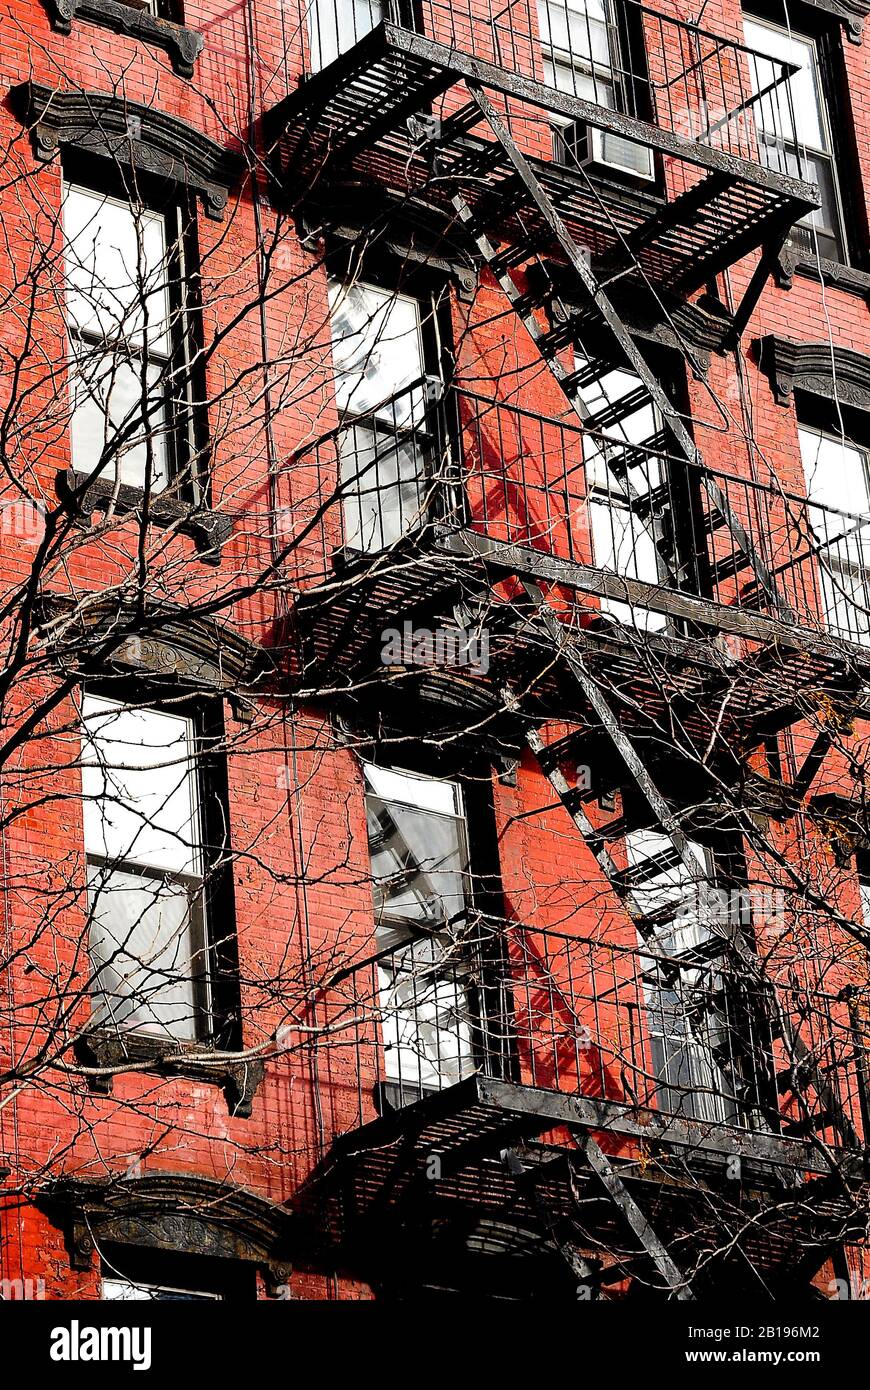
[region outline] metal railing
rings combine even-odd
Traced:
[[[799,177],[790,79],[797,67],[632,0],[587,0],[585,6],[561,0],[317,0],[300,0],[301,63],[305,72],[320,71],[357,44],[384,20],[501,68],[505,72],[531,78],[559,92],[580,97],[605,110],[651,123],[693,142],[727,151]],[[652,176],[652,164],[635,143],[613,131],[586,147],[583,134],[563,122],[556,133],[556,150],[592,158],[641,177]]]
[[[817,1135],[836,1147],[844,1142],[830,1115],[834,1107],[860,1137],[866,1112],[866,1040],[858,1033],[848,989],[837,995],[791,983],[777,990],[777,1005],[767,984],[727,967],[719,955],[699,949],[678,956],[657,948],[624,946],[477,916],[439,932],[415,935],[399,926],[389,934],[400,943],[370,950],[361,964],[348,969],[334,991],[335,1018],[352,1019],[361,1105],[375,1082],[389,1087],[391,1102],[404,1104],[477,1074],[544,1090],[571,1093],[655,1110],[671,1117],[789,1137]],[[787,1030],[807,1048],[799,1068],[782,1034]],[[816,1093],[813,1067],[826,1095]]]
[[[666,452],[663,430],[638,443],[628,439],[643,411],[604,432],[590,433],[573,420],[555,419],[455,387],[443,392],[432,380],[415,382],[374,411],[348,420],[296,455],[288,476],[296,497],[306,499],[299,513],[314,515],[322,553],[374,554],[387,550],[405,535],[464,528],[498,543],[520,546],[566,564],[586,566],[636,582],[631,599],[634,622],[642,609],[667,612],[667,593],[686,594],[743,611],[787,618],[805,628],[870,645],[870,516],[838,510],[781,488],[773,477],[766,483],[688,463]],[[737,520],[774,579],[783,608],[774,613],[722,511]],[[602,611],[618,621],[630,616],[624,603],[606,596],[599,599]],[[725,503],[723,511],[711,503],[704,478],[716,481]]]

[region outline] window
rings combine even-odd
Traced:
[[[308,0],[307,18],[310,49],[310,68],[312,72],[320,71],[342,54],[348,51],[380,23],[389,9],[388,0]]]
[[[791,239],[815,259],[817,242],[819,256],[838,262],[847,262],[847,241],[835,159],[831,123],[819,45],[815,38],[752,17],[744,20],[745,41],[748,47],[775,60],[796,64],[800,70],[789,80],[791,102],[784,97],[782,85],[761,97],[754,107],[760,161],[768,167],[818,183],[822,208],[809,214],[792,230]],[[751,78],[754,91],[764,94],[777,75],[772,62],[750,57]]]
[[[468,847],[462,792],[458,783],[422,777],[369,764],[364,769],[366,805],[378,952],[388,952],[378,967],[386,1079],[400,1087],[403,1098],[455,1084],[474,1070],[472,1039],[472,1000],[461,936],[462,916],[468,904]]]
[[[799,425],[799,439],[809,501],[808,514],[818,554],[818,587],[822,617],[828,630],[844,638],[870,644],[870,459],[866,450],[842,438],[837,438],[818,428]]]
[[[212,1001],[206,917],[202,787],[198,758],[200,737],[192,718],[161,710],[133,708],[87,693],[82,699],[82,768],[84,831],[91,921],[90,950],[95,993],[93,1019],[96,1024],[190,1042],[212,1031]]]
[[[642,957],[644,991],[658,1105],[668,1113],[699,1120],[724,1122],[727,1117],[729,1088],[714,1059],[723,1040],[711,1013],[703,1008],[704,1001],[720,991],[714,961],[709,959],[712,930],[701,916],[701,885],[695,882],[681,859],[674,865],[671,841],[665,834],[643,829],[629,832],[625,839],[628,867],[648,866],[649,871],[632,893],[641,912],[658,923],[646,940],[641,939]],[[712,857],[706,848],[693,843],[694,851],[712,874]]]
[[[578,391],[588,410],[600,420],[607,412],[613,421],[606,425],[607,440],[584,434],[583,448],[594,562],[599,568],[633,579],[659,585],[666,578],[649,517],[639,516],[630,504],[663,487],[665,464],[657,454],[631,450],[634,444],[654,448],[661,443],[663,425],[661,417],[643,382],[633,372],[613,369]],[[600,611],[618,621],[636,625],[647,631],[658,631],[667,625],[666,615],[603,598]],[[578,356],[575,364],[580,370],[584,360]]]
[[[538,19],[545,81],[557,90],[591,101],[607,109],[636,115],[643,114],[636,109],[636,76],[622,59],[628,44],[620,34],[610,0],[538,0]],[[610,132],[578,126],[570,122],[560,122],[555,132],[555,156],[562,161],[579,158],[583,162],[593,161],[623,172],[647,178],[653,178],[651,150]]]
[[[345,545],[354,550],[379,551],[395,543],[424,520],[427,440],[423,430],[426,401],[421,303],[415,298],[359,282],[351,286],[332,281],[329,293],[337,410],[353,421],[338,439]]]
[[[202,1291],[187,1290],[160,1285],[133,1282],[118,1278],[104,1277],[101,1282],[102,1288],[102,1300],[141,1301],[218,1301],[221,1295]]]
[[[71,434],[72,467],[78,473],[91,476],[102,464],[105,480],[158,493],[168,488],[174,468],[170,436],[171,412],[169,389],[179,318],[171,299],[173,257],[180,255],[180,238],[169,239],[167,216],[67,181],[63,193],[63,222],[65,245],[66,312],[70,346]]]

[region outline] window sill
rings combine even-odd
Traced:
[[[155,1072],[163,1076],[180,1076],[213,1083],[223,1087],[229,1113],[234,1118],[250,1119],[253,1099],[263,1079],[264,1061],[257,1059],[240,1059],[237,1063],[221,1057],[213,1063],[201,1060],[211,1047],[205,1043],[172,1043],[143,1034],[101,1031],[96,1029],[87,1033],[78,1040],[75,1050],[80,1063],[89,1067],[126,1068],[131,1070]],[[112,1095],[114,1076],[88,1076],[89,1088],[97,1094]]]
[[[171,527],[192,538],[202,563],[220,565],[222,548],[232,534],[232,519],[226,515],[182,500],[177,497],[157,494],[150,499],[148,521],[156,526]],[[107,510],[111,504],[119,515],[129,515],[142,511],[143,494],[140,489],[123,484],[116,488],[114,484],[98,479],[83,488],[83,476],[70,469],[57,475],[57,490],[59,498],[69,506],[82,526],[87,526],[94,510]]]
[[[870,273],[828,259],[820,258],[818,264],[803,251],[786,247],[780,254],[777,261],[776,280],[780,288],[791,289],[795,274],[820,281],[824,284],[861,296],[870,303]]]
[[[47,0],[52,26],[58,32],[69,34],[74,20],[78,19],[103,26],[161,48],[168,53],[174,69],[179,76],[189,78],[193,76],[194,64],[202,49],[204,40],[201,34],[184,26],[156,16],[144,9],[139,9],[120,0]]]

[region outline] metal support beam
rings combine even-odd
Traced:
[[[650,1257],[677,1301],[693,1301],[694,1297],[688,1282],[675,1263],[654,1230],[593,1137],[588,1135],[583,1145],[583,1153],[630,1228]]]

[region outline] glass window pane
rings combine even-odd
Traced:
[[[219,1295],[200,1291],[189,1291],[163,1286],[131,1282],[124,1279],[103,1277],[101,1294],[102,1300],[141,1301],[219,1301]]]
[[[747,19],[744,23],[745,41],[748,47],[772,58],[800,66],[800,70],[788,81],[791,92],[791,115],[787,100],[779,98],[780,86],[754,105],[756,123],[760,128],[789,142],[802,144],[818,151],[830,152],[823,114],[822,93],[817,53],[813,41],[759,21]],[[762,92],[779,76],[779,70],[764,58],[749,60],[754,91]]]
[[[604,0],[539,0],[538,9],[540,39],[546,55],[548,50],[553,50],[573,65],[589,68],[594,65],[602,77],[612,70],[607,8]]]
[[[360,414],[370,412],[424,376],[419,304],[415,299],[362,284],[347,286],[333,281],[329,290],[336,398],[339,411]],[[407,393],[400,401],[377,412],[391,428],[402,429],[422,419],[424,399],[422,390]]]
[[[807,486],[809,519],[819,548],[818,577],[822,615],[828,629],[847,639],[864,643],[870,641],[870,472],[866,452],[844,441],[830,437],[815,429],[801,426],[798,432]]]
[[[161,215],[74,185],[65,185],[63,203],[67,313],[71,327],[82,333],[108,338],[123,337],[140,346],[146,342],[148,352],[169,355],[169,308],[165,222]]]
[[[414,1089],[439,1088],[455,1084],[474,1071],[471,1004],[462,957],[448,940],[428,938],[398,950],[378,967],[386,1079]]]
[[[350,49],[381,22],[384,15],[384,7],[380,0],[309,0],[307,18],[310,47],[310,71],[317,72]]]
[[[196,744],[191,720],[162,711],[133,709],[87,693],[82,700],[82,772],[85,841],[87,852],[178,873],[197,875],[201,872],[199,805],[194,761]]]
[[[162,1034],[178,1039],[194,1039],[198,1031],[193,978],[203,972],[205,964],[192,942],[192,918],[199,890],[187,890],[184,885],[156,878],[90,865],[88,875],[91,918],[90,949],[95,996],[92,1020],[95,1024]]]
[[[413,434],[396,436],[354,425],[339,437],[339,451],[345,547],[371,553],[392,546],[423,522],[425,508],[424,459],[418,436]]]
[[[799,439],[809,498],[817,504],[861,515],[870,513],[870,482],[868,478],[867,459],[864,451],[848,443],[806,426],[799,426]]]
[[[92,474],[106,448],[114,449],[102,472],[104,478],[141,489],[145,484],[148,462],[148,440],[151,447],[151,491],[163,491],[169,483],[165,401],[163,388],[159,384],[163,369],[157,363],[146,367],[146,414],[143,410],[143,387],[140,361],[126,362],[117,355],[102,355],[83,344],[75,345],[70,367],[71,421],[71,458],[74,471],[87,475]]]
[[[367,816],[373,883],[374,904],[378,920],[413,921],[430,925],[453,919],[465,909],[468,866],[465,827],[461,814],[446,815],[428,809],[435,799],[451,795],[459,805],[459,787],[434,780],[426,787],[424,779],[416,779],[374,768],[366,768]],[[389,790],[398,791],[403,800],[391,800]],[[423,805],[408,804],[408,797],[413,797]],[[379,795],[377,785],[384,789]]]

